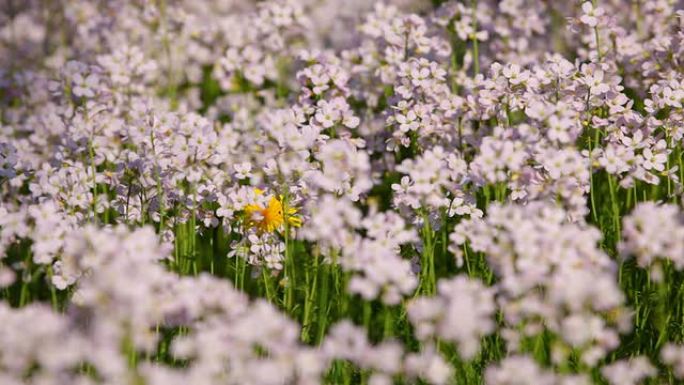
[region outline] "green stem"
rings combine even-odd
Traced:
[[[337,267],[333,264],[326,265],[320,270],[323,277],[318,305],[318,329],[317,331],[316,342],[320,343],[324,337],[327,326],[327,322],[329,319],[329,312],[330,306],[329,293],[330,279],[331,271],[335,272]],[[336,253],[333,254],[333,259],[336,260]]]
[[[285,262],[286,284],[284,292],[284,301],[287,312],[291,314],[294,302],[296,281],[296,264],[294,260],[294,255],[291,250],[290,231],[289,225],[286,222],[285,227]]]
[[[621,231],[620,228],[620,214],[619,203],[617,199],[617,194],[616,185],[614,179],[614,175],[608,174],[609,191],[610,195],[611,203],[613,214],[613,226],[615,234],[617,240],[620,236]]]
[[[22,275],[22,281],[20,293],[19,303],[19,307],[22,307],[28,303],[30,295],[29,288],[32,281],[32,274],[31,270],[32,266],[32,255],[30,246],[26,246],[25,258],[24,263],[25,261],[24,271]]]
[[[262,276],[265,290],[267,299],[270,303],[273,303],[273,294],[271,288],[271,280],[268,273],[268,269],[264,266],[262,268]]]
[[[319,259],[317,255],[313,256],[314,265],[312,269],[305,269],[305,277],[306,287],[302,328],[301,339],[304,342],[308,342],[310,338],[309,336],[311,328],[312,316],[312,309],[318,284],[318,269]]]
[[[433,241],[434,233],[431,227],[428,215],[424,213],[423,216],[423,228],[422,232],[423,244],[423,249],[421,265],[421,282],[422,292],[429,295],[434,294],[436,285],[436,278],[434,262],[434,252]]]
[[[477,37],[477,30],[478,26],[477,19],[477,0],[471,0],[472,18],[472,26],[473,32],[471,37],[472,43],[472,48],[473,64],[474,74],[476,75],[480,73],[479,56],[479,43]]]

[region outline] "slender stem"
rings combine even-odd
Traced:
[[[316,339],[317,344],[321,342],[324,336],[326,330],[330,306],[329,291],[331,270],[335,273],[337,266],[334,264],[325,265],[321,270],[319,265],[316,270],[320,269],[323,277],[320,292],[318,307],[318,327]],[[336,255],[333,251],[333,258],[336,259]],[[317,270],[315,274],[319,274]]]
[[[262,276],[265,290],[267,299],[269,302],[273,303],[273,294],[271,288],[271,280],[268,271],[267,267],[263,266],[262,269]]]
[[[471,0],[472,20],[472,28],[473,30],[471,38],[472,42],[472,48],[473,64],[474,74],[476,75],[480,73],[479,56],[479,44],[477,36],[477,30],[478,26],[477,17],[477,0]]]
[[[617,194],[616,187],[614,179],[614,176],[609,174],[608,177],[609,188],[611,203],[613,214],[613,226],[615,233],[616,239],[619,238],[621,230],[620,229],[620,214],[619,203],[617,199]]]
[[[301,341],[308,342],[310,338],[309,335],[311,329],[312,315],[312,309],[318,286],[318,273],[319,259],[318,255],[313,255],[313,269],[305,268],[305,296],[303,320],[301,336]]]
[[[286,220],[285,225],[285,262],[286,284],[284,292],[284,301],[287,311],[291,314],[294,303],[296,280],[296,264],[294,259],[294,255],[291,250],[290,228]]]
[[[428,215],[423,213],[423,228],[422,232],[423,244],[423,249],[421,265],[421,282],[422,292],[426,294],[435,294],[436,278],[434,262],[434,252],[433,241],[434,233],[431,227]]]
[[[32,255],[30,246],[26,246],[24,262],[24,271],[22,275],[22,282],[20,292],[19,307],[22,307],[28,303],[30,295],[29,288],[32,281]]]

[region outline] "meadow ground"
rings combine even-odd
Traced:
[[[0,0],[0,384],[224,385],[351,384],[623,385],[684,383],[684,14],[682,0],[545,1],[541,0],[367,0]]]

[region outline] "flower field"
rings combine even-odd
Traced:
[[[655,385],[684,383],[684,0],[0,0],[0,385],[413,385]]]

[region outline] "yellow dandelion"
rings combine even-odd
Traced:
[[[296,227],[300,227],[302,223],[301,218],[295,216],[298,210],[291,207],[283,207],[282,199],[275,196],[271,196],[266,207],[253,203],[245,207],[245,212],[247,216],[249,226],[255,227],[260,233],[268,232],[272,232],[280,228],[286,221],[291,226]],[[255,193],[258,195],[263,195],[263,190],[255,189]]]

